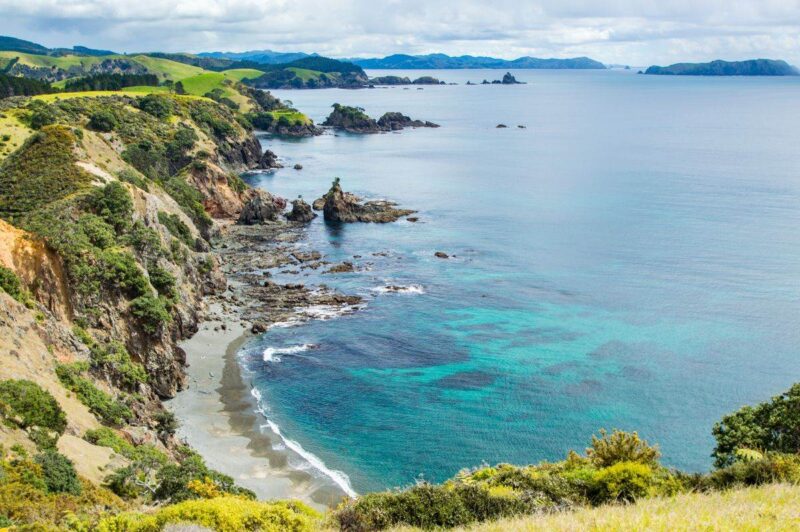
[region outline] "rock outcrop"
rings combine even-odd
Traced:
[[[334,109],[322,125],[354,133],[375,133],[402,130],[406,127],[439,127],[438,125],[428,121],[414,120],[399,112],[387,112],[377,121],[366,114],[362,108],[356,107],[344,106],[337,103],[333,105]]]
[[[394,222],[401,217],[408,215],[416,211],[397,208],[396,203],[381,200],[362,203],[355,195],[342,191],[339,179],[336,178],[330,190],[324,197],[323,213],[326,222],[337,223],[365,222],[382,223]]]
[[[257,190],[253,190],[252,196],[244,206],[238,219],[238,224],[250,225],[254,225],[270,221],[277,221],[279,215],[285,206],[285,203],[265,191]]]
[[[258,164],[257,169],[261,169],[265,170],[281,168],[283,167],[279,162],[276,154],[270,150],[265,150],[260,159]]]
[[[414,120],[407,116],[399,112],[386,112],[377,122],[378,126],[385,131],[392,131],[401,130],[407,127],[417,128],[418,127],[425,127],[438,128],[439,125],[429,121]]]
[[[295,222],[304,223],[312,221],[317,215],[312,210],[311,206],[302,199],[297,199],[292,201],[292,211],[286,215],[287,220]]]
[[[362,108],[342,105],[335,103],[333,106],[333,111],[321,125],[356,133],[376,133],[382,131],[375,120],[367,115]]]

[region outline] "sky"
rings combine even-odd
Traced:
[[[123,52],[148,51],[241,51],[259,49],[312,52],[333,57],[372,57],[398,53],[420,54],[438,52],[512,58],[527,55],[538,57],[567,57],[588,56],[603,62],[638,66],[718,59],[774,58],[800,65],[800,0],[316,0],[0,0],[0,34],[31,40],[53,48],[80,45]]]

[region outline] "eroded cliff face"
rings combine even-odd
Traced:
[[[249,204],[260,201],[278,212],[281,207],[269,194],[253,190],[238,177],[238,172],[258,166],[262,156],[260,143],[227,109],[205,100],[169,97],[157,103],[173,116],[170,120],[146,106],[142,99],[115,97],[72,100],[49,105],[57,124],[43,128],[0,165],[0,262],[15,277],[29,296],[25,305],[0,289],[0,380],[28,378],[52,393],[67,414],[69,427],[58,443],[86,476],[99,482],[103,476],[96,472],[110,464],[87,463],[86,453],[104,457],[108,451],[86,449],[85,432],[106,422],[55,373],[60,364],[69,366],[82,379],[131,411],[119,431],[159,445],[168,453],[178,443],[160,428],[161,399],[173,396],[185,386],[185,354],[176,344],[195,333],[205,310],[202,296],[224,290],[227,283],[205,238],[219,225],[236,222]],[[89,119],[99,108],[113,112],[118,124],[109,133],[92,130]],[[115,363],[140,366],[146,376],[126,382]],[[26,441],[26,434],[3,429],[0,442]],[[125,353],[121,363],[102,360]]]

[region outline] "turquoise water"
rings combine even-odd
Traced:
[[[277,92],[321,123],[334,102],[362,106],[373,116],[397,110],[443,127],[372,136],[330,135],[295,142],[268,139],[265,143],[289,164],[304,164],[301,173],[289,168],[250,181],[284,197],[318,198],[339,175],[345,189],[369,198],[386,197],[419,211],[420,223],[328,227],[318,218],[307,229],[307,245],[326,254],[329,261],[352,260],[364,270],[349,275],[275,275],[278,280],[322,283],[366,296],[366,308],[352,315],[272,330],[244,348],[242,359],[260,392],[266,415],[283,433],[334,470],[344,471],[356,492],[406,485],[420,476],[439,482],[465,467],[502,461],[524,463],[563,458],[569,448],[583,449],[594,432],[603,427],[634,430],[661,446],[665,464],[698,471],[710,468],[711,426],[721,415],[745,403],[763,400],[800,380],[800,79],[643,77],[627,72],[513,72],[528,85],[469,87],[462,82],[503,76],[499,71],[439,71],[431,74],[460,85],[404,89],[295,91]],[[413,287],[406,293],[381,293],[386,283]],[[437,249],[456,256],[448,260],[433,258]]]

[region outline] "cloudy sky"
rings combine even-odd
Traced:
[[[79,44],[118,51],[241,51],[255,49],[315,52],[336,57],[438,52],[515,58],[524,55],[543,57],[589,56],[604,62],[636,65],[663,64],[684,60],[739,59],[759,57],[782,58],[800,66],[800,0],[318,0],[0,0],[0,34],[12,35],[53,47]]]

